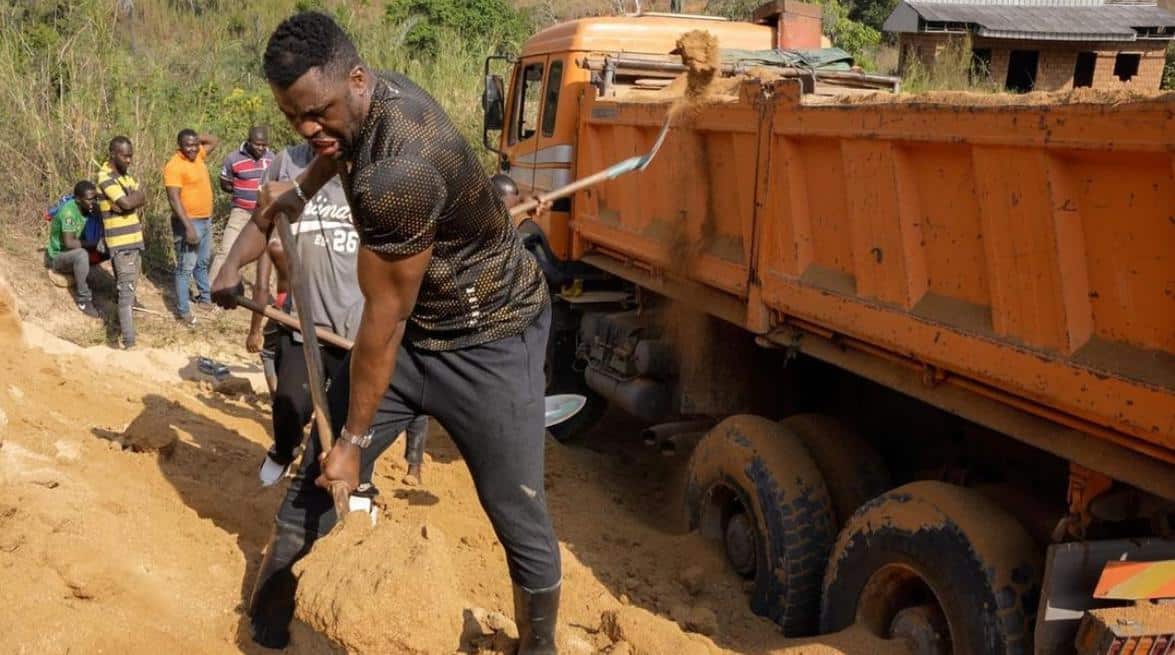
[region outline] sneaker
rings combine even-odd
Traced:
[[[290,468],[290,464],[280,464],[267,454],[260,467],[258,474],[262,487],[270,487],[276,484],[285,477]]]
[[[86,302],[78,302],[76,304],[78,309],[86,316],[95,319],[102,319],[103,316],[92,303]]]
[[[202,300],[193,302],[193,305],[200,311],[204,313],[214,313],[219,307],[210,301]]]
[[[267,452],[266,456],[259,469],[259,477],[263,487],[269,487],[275,485],[288,474],[294,460],[297,456],[284,457],[277,452],[276,446],[271,446]]]
[[[195,316],[189,313],[190,314],[181,315],[177,316],[177,320],[182,324],[189,328],[194,328],[196,324],[196,320]]]

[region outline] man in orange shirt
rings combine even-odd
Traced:
[[[219,142],[219,138],[206,134],[200,135],[190,129],[183,129],[177,136],[178,149],[163,169],[164,182],[172,212],[172,226],[176,259],[174,275],[176,296],[176,310],[178,319],[189,327],[195,325],[195,318],[190,311],[189,298],[189,282],[194,273],[198,294],[195,300],[199,306],[212,307],[208,274],[211,257],[212,238],[210,220],[213,210],[213,199],[210,175],[204,160]]]

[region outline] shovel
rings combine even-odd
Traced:
[[[548,203],[560,198],[566,197],[602,182],[610,180],[632,171],[643,171],[648,167],[660,149],[667,136],[670,126],[670,117],[668,113],[652,148],[645,154],[631,157],[615,164],[601,171],[540,195],[536,198],[520,203],[509,210],[512,217],[517,218],[523,216],[541,203]]]
[[[288,217],[284,214],[278,213],[275,226],[287,258],[291,291],[297,306],[307,371],[308,386],[310,390],[319,443],[323,454],[329,453],[333,446],[334,439],[326,397],[319,345],[306,285],[305,274],[293,235]],[[330,492],[340,523],[349,511],[349,490],[344,482],[333,482]]]

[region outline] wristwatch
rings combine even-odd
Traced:
[[[356,435],[352,433],[344,426],[341,430],[340,435],[340,439],[344,440],[362,449],[367,447],[372,443],[374,432],[374,428],[370,428],[364,433],[360,435]]]

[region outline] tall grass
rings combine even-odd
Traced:
[[[161,167],[175,150],[175,134],[185,126],[217,134],[224,142],[208,163],[214,176],[221,158],[241,141],[252,124],[269,124],[275,147],[293,143],[296,138],[276,109],[259,67],[266,37],[283,17],[311,5],[333,13],[354,38],[371,66],[403,71],[435,95],[474,144],[480,142],[480,88],[482,59],[496,48],[497,39],[442,39],[437,56],[422,56],[403,46],[401,25],[389,24],[379,3],[318,0],[252,0],[246,3],[162,0],[81,0],[65,3],[49,0],[23,0],[0,3],[0,102],[6,109],[6,120],[0,122],[0,164],[7,173],[8,183],[0,186],[0,240],[9,245],[19,236],[44,235],[40,211],[80,179],[92,179],[105,157],[108,140],[119,133],[131,137],[135,147],[133,173],[145,187],[149,200],[145,213],[148,270],[168,269],[171,264],[170,212],[162,184]],[[227,198],[218,192],[219,214],[227,213]],[[123,11],[133,4],[133,15]]]
[[[992,79],[990,70],[981,62],[977,61],[972,53],[972,45],[969,35],[950,39],[928,65],[921,58],[911,55],[906,57],[902,74],[904,90],[913,93],[929,91],[970,91],[992,93],[1000,90],[1000,86]]]

